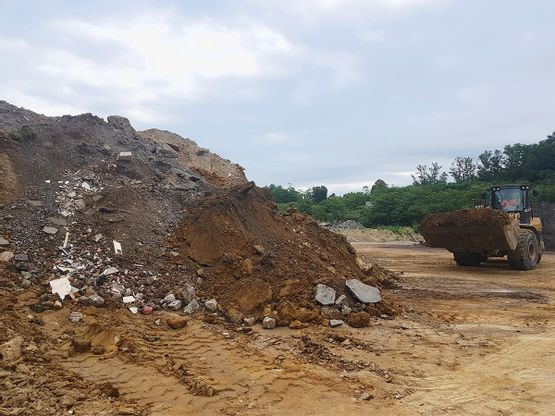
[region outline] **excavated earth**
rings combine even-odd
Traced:
[[[430,215],[428,215],[421,223],[421,229],[446,226],[452,226],[463,227],[471,225],[474,226],[494,226],[502,228],[515,220],[507,213],[489,208],[469,208],[450,212]]]

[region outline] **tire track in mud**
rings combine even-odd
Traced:
[[[124,396],[140,404],[151,406],[151,414],[178,415],[188,412],[197,415],[227,413],[277,415],[290,414],[323,415],[361,413],[366,405],[354,400],[352,395],[333,388],[336,380],[319,379],[307,374],[303,368],[289,364],[285,366],[243,346],[201,327],[199,323],[191,323],[184,331],[173,331],[145,329],[134,333],[144,334],[142,338],[136,336],[129,340],[131,347],[129,352],[122,352],[117,357],[105,359],[101,357],[89,356],[84,360],[78,356],[69,359],[65,366],[87,379],[100,383],[112,383]]]

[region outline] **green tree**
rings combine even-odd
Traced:
[[[311,190],[311,194],[313,202],[317,204],[323,201],[328,198],[327,197],[328,189],[324,186],[316,186],[318,187],[313,187]]]
[[[452,164],[450,169],[450,173],[456,183],[468,182],[475,179],[477,167],[472,157],[456,157]]]

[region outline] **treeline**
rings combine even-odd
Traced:
[[[532,185],[542,200],[555,202],[555,132],[536,144],[521,144],[507,145],[501,150],[485,151],[476,158],[470,157],[456,157],[446,172],[438,163],[417,166],[412,185],[402,187],[390,186],[380,179],[371,188],[365,187],[359,192],[349,193],[341,196],[329,195],[326,186],[318,186],[305,191],[274,185],[267,187],[281,210],[295,205],[299,210],[310,214],[320,221],[334,222],[352,219],[358,221],[367,227],[388,226],[416,226],[426,214],[442,212],[474,206],[479,202],[480,193],[493,184],[512,183],[528,183]]]

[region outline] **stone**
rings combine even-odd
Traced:
[[[9,364],[13,363],[19,359],[22,355],[22,349],[23,337],[19,335],[0,345],[0,357],[2,364]]]
[[[187,324],[189,319],[188,318],[184,316],[174,315],[170,315],[166,320],[167,325],[171,328],[174,329],[179,329],[183,328],[188,325]]]
[[[0,253],[0,262],[8,263],[14,256],[14,253],[10,251],[4,251]]]
[[[332,319],[329,321],[329,325],[332,327],[336,327],[340,326],[344,324],[344,321],[342,320]]]
[[[51,235],[55,235],[58,231],[58,229],[54,227],[48,226],[44,226],[42,230],[44,232],[47,234]]]
[[[163,298],[162,303],[170,303],[175,301],[176,299],[175,295],[173,293],[169,293],[171,294],[168,294]]]
[[[77,199],[73,202],[75,203],[75,207],[79,210],[81,210],[85,209],[86,205],[84,200],[82,199]]]
[[[335,296],[336,294],[335,289],[323,284],[317,284],[315,288],[315,300],[322,305],[329,305],[334,304],[335,300]]]
[[[53,308],[56,309],[61,309],[63,306],[61,302],[57,300],[56,300],[53,305]]]
[[[29,261],[29,258],[27,254],[25,253],[19,253],[14,256],[14,261],[19,262],[25,262]]]
[[[344,295],[339,295],[335,301],[335,304],[338,305],[344,305],[346,303],[347,297]]]
[[[216,312],[217,310],[218,304],[216,300],[215,299],[206,300],[204,304],[206,309],[210,312]]]
[[[8,240],[2,237],[0,237],[0,246],[6,246],[10,244]]]
[[[183,306],[183,302],[180,300],[176,300],[174,301],[169,303],[168,305],[168,309],[176,311],[182,308]]]
[[[26,279],[22,279],[20,285],[23,289],[27,289],[31,287],[32,286],[32,282],[30,280]]]
[[[133,306],[128,308],[131,313],[136,314],[137,314],[139,310],[138,307]]]
[[[267,252],[266,251],[264,247],[265,246],[259,245],[254,245],[253,247],[255,251],[258,255],[263,255]]]
[[[346,281],[346,285],[349,290],[354,297],[361,302],[366,303],[376,303],[381,301],[380,293],[378,288],[363,283],[357,279],[351,279]]]
[[[243,321],[244,325],[249,326],[251,326],[255,324],[256,320],[254,317],[246,317],[248,318],[244,318]]]
[[[357,312],[349,315],[347,322],[349,325],[355,328],[361,328],[369,326],[370,321],[371,317],[367,312]]]
[[[192,315],[200,306],[197,300],[195,299],[196,300],[192,300],[184,309],[184,313],[187,315]]]
[[[177,298],[181,299],[185,304],[186,304],[190,303],[195,297],[195,287],[190,284],[185,284],[185,286],[177,291],[176,290]]]
[[[348,315],[352,312],[352,308],[347,305],[343,305],[341,308],[341,313],[343,316],[347,316]]]
[[[83,316],[82,312],[74,311],[70,313],[69,318],[70,322],[74,323],[78,323],[82,320]]]
[[[100,307],[104,306],[105,300],[101,296],[97,295],[93,295],[89,297],[89,298],[91,305],[95,306],[96,307]]]
[[[111,275],[117,273],[119,270],[115,267],[112,266],[107,268],[103,271],[102,275],[105,276]]]
[[[15,264],[15,268],[20,271],[24,271],[27,272],[31,270],[31,265],[27,262],[18,262]]]
[[[273,329],[277,326],[277,322],[275,318],[269,317],[265,317],[262,322],[262,327],[265,329]]]

